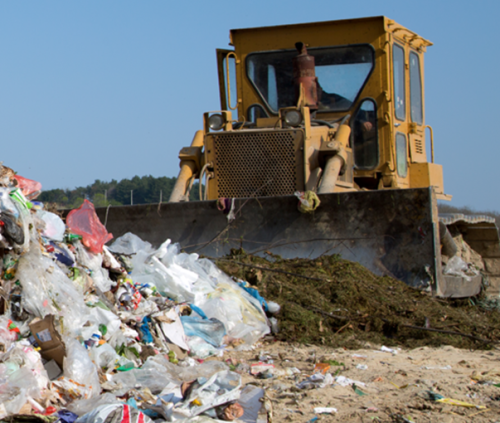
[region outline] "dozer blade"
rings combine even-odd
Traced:
[[[201,254],[213,258],[227,255],[232,248],[243,248],[247,253],[262,254],[269,251],[285,258],[314,258],[326,254],[340,254],[342,258],[360,263],[378,275],[390,275],[416,288],[431,286],[433,292],[438,293],[441,270],[438,227],[437,205],[432,189],[417,189],[355,192],[320,195],[321,204],[312,214],[304,214],[298,211],[298,199],[294,196],[267,197],[235,199],[233,210],[236,217],[232,222],[228,222],[228,215],[218,210],[216,201],[173,203],[97,208],[97,214],[115,238],[130,231],[157,247],[168,238],[179,243],[186,252]]]

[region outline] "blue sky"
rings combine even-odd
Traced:
[[[341,1],[298,2],[256,1],[245,2],[213,1],[172,2],[164,0],[4,1],[0,2],[0,137],[3,148],[0,160],[23,176],[41,181],[45,189],[84,186],[94,181],[129,178],[135,175],[176,176],[178,169],[178,150],[190,142],[195,131],[201,128],[203,112],[219,108],[215,48],[227,48],[230,28],[238,28],[385,15],[433,42],[425,58],[426,122],[434,128],[436,162],[444,166],[445,191],[454,196],[452,205],[500,211],[499,178],[500,141],[498,100],[500,63],[497,22],[500,6],[499,1]]]

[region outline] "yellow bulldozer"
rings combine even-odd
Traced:
[[[284,257],[309,257],[337,253],[347,259],[360,262],[376,273],[391,275],[417,288],[429,288],[436,296],[463,297],[477,294],[486,281],[492,294],[500,285],[500,255],[498,231],[492,218],[457,215],[438,216],[437,199],[450,200],[444,191],[442,166],[434,162],[432,129],[425,121],[424,94],[424,53],[432,43],[386,17],[365,18],[234,30],[230,31],[230,50],[217,50],[221,110],[204,113],[203,128],[196,133],[190,146],[182,149],[179,155],[181,169],[169,202],[156,207],[111,208],[107,226],[117,235],[131,230],[156,244],[169,237],[189,252],[197,252],[212,257],[227,254],[231,248],[242,248],[254,254],[276,253]],[[200,202],[188,202],[195,180],[199,185]],[[426,148],[426,133],[429,138],[430,152]]]

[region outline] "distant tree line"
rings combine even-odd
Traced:
[[[42,191],[37,200],[44,202],[56,203],[58,208],[78,208],[83,202],[85,198],[90,201],[97,207],[101,207],[109,205],[123,205],[138,204],[160,203],[160,197],[162,202],[167,202],[175,184],[177,178],[161,177],[157,178],[150,176],[135,176],[131,179],[123,179],[119,182],[115,180],[108,182],[97,180],[92,184],[85,187],[80,187],[73,189],[55,189]],[[194,201],[199,200],[199,186],[196,182],[191,189],[190,199]]]

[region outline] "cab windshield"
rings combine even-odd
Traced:
[[[315,57],[316,74],[320,88],[318,92],[319,100],[319,111],[336,112],[349,110],[355,101],[368,78],[374,66],[374,50],[369,44],[351,46],[320,48],[308,48],[308,53]],[[248,77],[262,98],[267,104],[271,111],[277,113],[279,108],[295,106],[296,102],[293,80],[293,72],[292,59],[298,54],[296,50],[280,50],[282,51],[262,52],[249,54],[246,59],[246,69]]]

